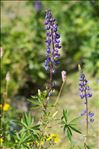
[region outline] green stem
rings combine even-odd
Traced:
[[[56,102],[54,104],[55,107],[58,102],[60,96],[65,83],[65,81],[64,81],[61,86],[58,96],[57,95]]]
[[[88,138],[88,100],[86,96],[85,96],[86,108],[86,138],[85,143],[87,146]],[[87,94],[85,89],[85,95]]]
[[[88,139],[88,101],[87,97],[85,98],[86,102],[86,143]],[[85,90],[85,94],[86,96],[86,92]]]

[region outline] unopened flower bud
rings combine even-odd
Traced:
[[[66,78],[66,71],[63,70],[61,73],[62,77],[62,81],[65,82]]]
[[[6,77],[6,81],[9,81],[10,79],[10,74],[11,73],[7,72]]]
[[[2,58],[3,54],[3,49],[4,48],[0,47],[0,58]]]

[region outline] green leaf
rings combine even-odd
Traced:
[[[82,117],[80,116],[76,118],[75,118],[69,122],[70,125],[74,125],[77,124],[78,120]]]
[[[29,99],[27,100],[32,103],[32,104],[36,106],[40,106],[40,104],[36,99],[36,101]]]
[[[34,130],[40,130],[40,125],[39,124],[32,127]]]
[[[28,129],[31,128],[32,125],[34,120],[30,113],[24,113],[22,120],[21,118],[21,123],[24,127]]]
[[[81,131],[80,131],[74,127],[70,125],[69,126],[70,128],[76,132],[81,134]]]
[[[24,123],[23,119],[21,119],[21,124],[25,127],[27,128],[27,126],[25,122]]]
[[[31,96],[32,99],[38,99],[38,96]]]
[[[64,125],[64,133],[68,127],[68,125]]]
[[[71,143],[72,139],[72,132],[70,128],[68,126],[67,132],[67,136]]]
[[[66,123],[67,123],[67,121],[68,111],[67,110],[63,110],[63,117]]]

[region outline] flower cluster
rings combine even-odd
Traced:
[[[47,141],[53,141],[53,143],[58,143],[59,141],[59,136],[56,134],[50,134],[48,138],[47,137]]]
[[[55,71],[55,66],[59,64],[58,58],[60,57],[59,50],[61,48],[60,43],[60,36],[58,32],[57,33],[57,28],[58,26],[55,22],[55,20],[52,16],[52,14],[50,10],[49,9],[46,13],[45,20],[45,26],[47,31],[46,34],[46,57],[47,57],[45,61],[45,68],[46,70],[52,72],[50,73],[54,73]]]
[[[86,79],[84,74],[82,72],[80,75],[80,83],[79,84],[80,88],[79,89],[81,93],[80,95],[81,99],[83,99],[90,98],[92,95],[93,94],[89,92],[90,90],[90,88],[87,84],[88,81]]]
[[[88,98],[92,97],[92,93],[90,91],[90,87],[88,86],[88,82],[83,72],[80,74],[80,77],[79,82],[80,80],[79,86],[80,94],[80,98],[83,99],[85,104],[88,104],[86,103],[88,99]],[[95,120],[93,119],[94,113],[90,112],[89,113],[88,111],[88,115],[90,118],[90,122],[93,122]],[[87,110],[83,110],[81,114],[81,116],[85,115],[87,112]]]

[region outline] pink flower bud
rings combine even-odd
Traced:
[[[0,47],[0,58],[2,58],[3,54],[3,49],[4,48]]]
[[[66,78],[66,71],[63,70],[61,73],[62,77],[62,81],[65,82]]]
[[[10,74],[11,73],[7,72],[6,77],[6,81],[9,81],[10,79]]]

